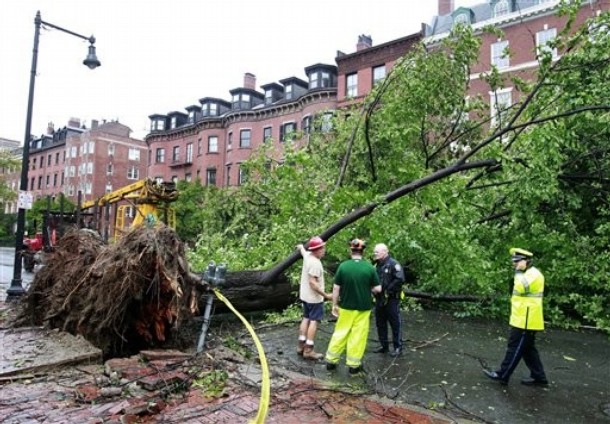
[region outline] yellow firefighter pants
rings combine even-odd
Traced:
[[[329,343],[325,358],[327,362],[335,364],[339,362],[341,356],[346,350],[346,365],[350,367],[357,367],[361,365],[363,356],[366,348],[369,331],[370,318],[371,310],[366,311],[348,310],[340,308],[338,319],[336,323],[334,332]]]

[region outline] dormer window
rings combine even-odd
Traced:
[[[453,20],[455,26],[456,25],[461,24],[466,25],[470,24],[470,19],[467,13],[461,13],[457,15],[456,15]]]
[[[511,12],[510,7],[509,0],[498,0],[496,4],[493,7],[493,13],[494,17],[497,17],[506,15],[510,13]]]
[[[247,109],[251,108],[251,97],[249,94],[243,93],[237,93],[232,96],[232,108],[235,110],[243,109]]]
[[[188,123],[192,124],[193,123],[195,122],[195,110],[190,110],[188,116]]]
[[[293,98],[293,88],[292,84],[285,86],[285,99],[289,100]]]
[[[217,116],[218,114],[218,105],[215,103],[210,103],[209,106],[209,116]]]
[[[163,131],[165,128],[165,123],[163,119],[156,119],[151,121],[151,131]]]
[[[315,72],[309,75],[309,89],[314,89],[319,87],[319,73]]]
[[[273,91],[271,90],[266,90],[265,93],[265,104],[268,105],[273,103]]]
[[[171,129],[173,129],[177,127],[177,117],[175,116],[174,115],[171,119]]]

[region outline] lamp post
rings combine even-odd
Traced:
[[[25,132],[22,160],[20,186],[20,192],[26,192],[28,187],[29,153],[31,133],[32,113],[33,107],[35,80],[37,69],[38,50],[40,31],[42,25],[59,30],[63,32],[77,37],[86,40],[90,42],[88,54],[83,63],[83,64],[92,69],[102,65],[96,56],[95,39],[93,36],[87,37],[63,28],[42,20],[40,11],[38,11],[35,18],[35,28],[34,41],[30,79]],[[10,287],[7,290],[7,300],[14,300],[22,296],[25,292],[22,283],[22,257],[21,252],[23,245],[26,211],[23,204],[18,210],[14,261],[13,276]]]

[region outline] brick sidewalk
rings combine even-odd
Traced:
[[[201,389],[190,387],[181,392],[176,389],[180,383],[191,383],[186,371],[194,365],[172,367],[169,359],[144,362],[141,357],[109,360],[105,366],[86,366],[65,369],[46,375],[5,382],[0,388],[0,402],[4,424],[65,423],[246,423],[257,415],[260,390],[238,366],[233,367],[225,396],[214,398],[206,397]],[[274,373],[271,401],[266,423],[419,423],[442,424],[452,422],[430,413],[388,403],[375,398],[342,391],[340,387],[333,388],[306,377]],[[110,383],[116,379],[115,387]],[[113,392],[112,387],[120,388]]]

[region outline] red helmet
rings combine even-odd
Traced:
[[[316,250],[324,246],[325,242],[318,236],[313,236],[309,241],[307,245],[307,249],[310,251]]]
[[[352,250],[356,250],[360,251],[364,250],[366,246],[366,242],[364,240],[358,239],[357,238],[350,241],[350,249]]]

